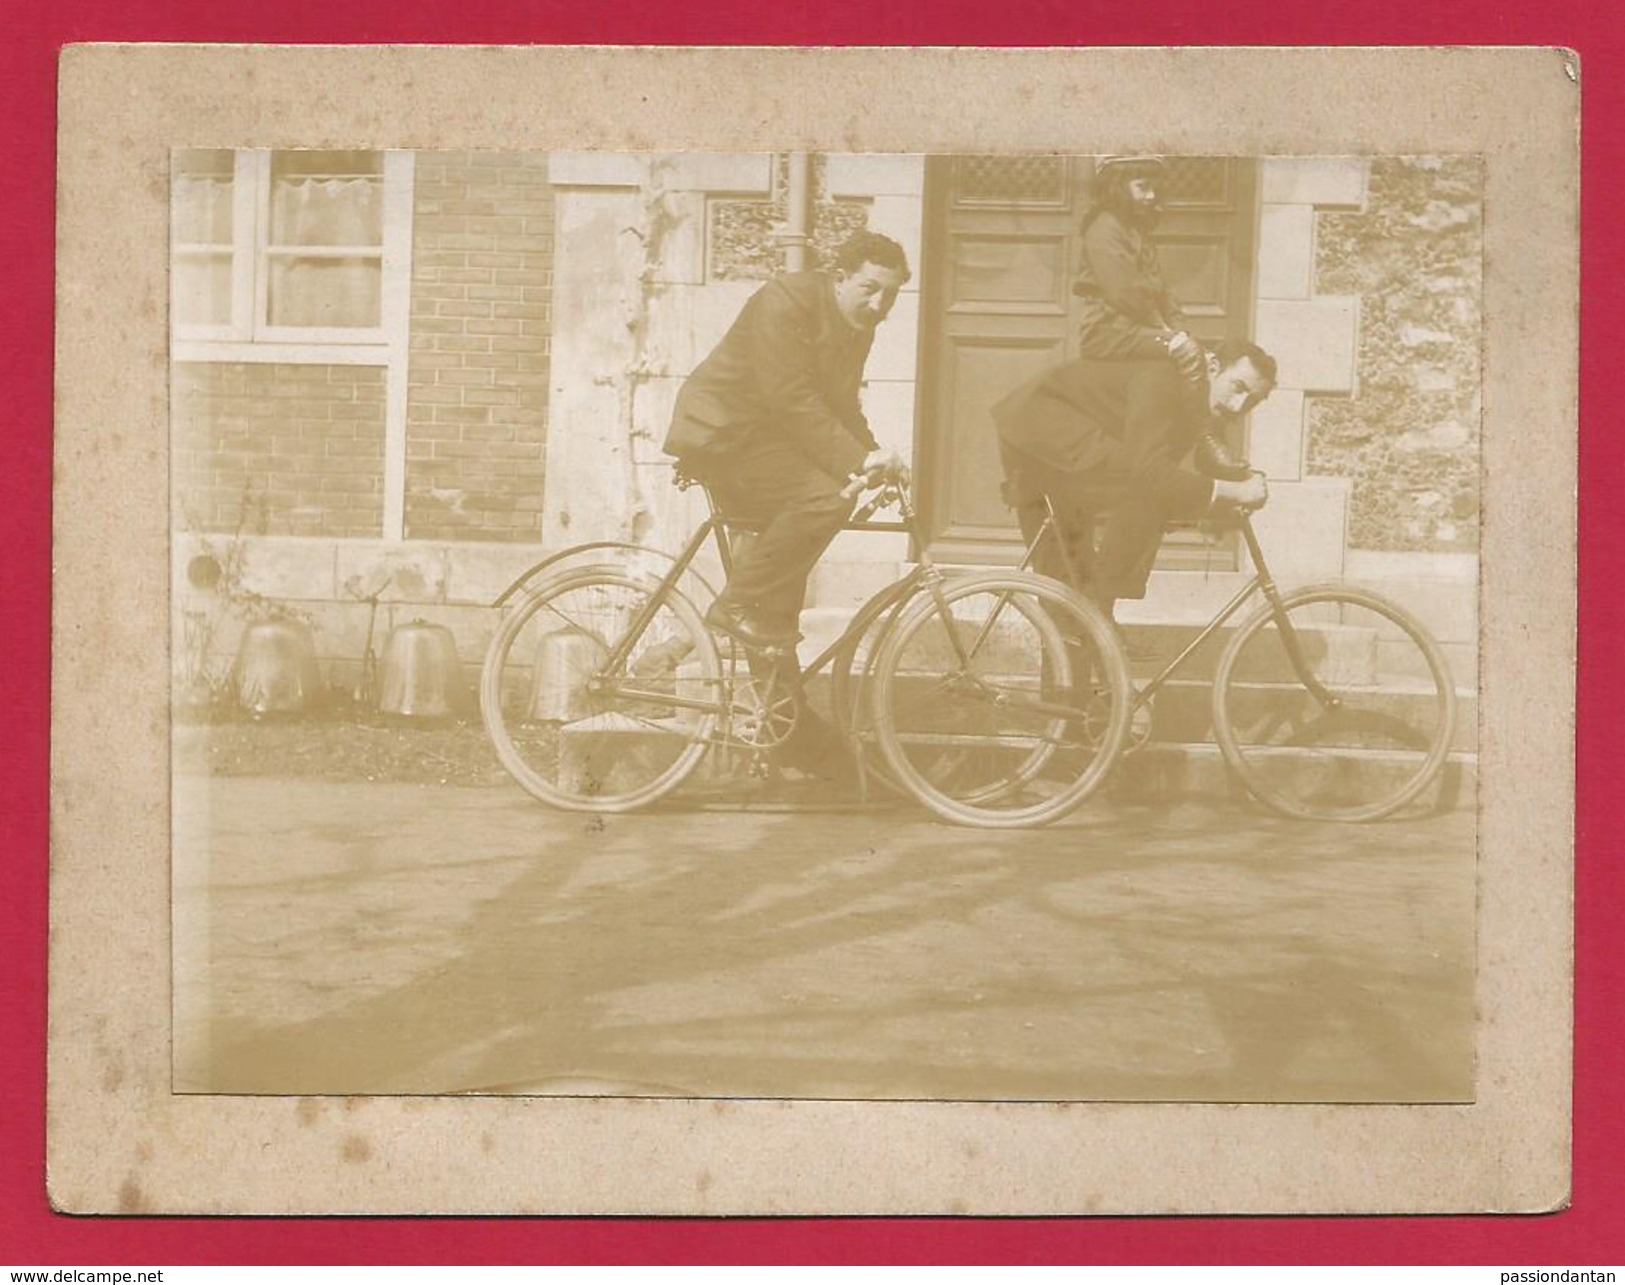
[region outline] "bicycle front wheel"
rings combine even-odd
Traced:
[[[654,584],[610,566],[589,566],[550,579],[508,613],[490,645],[481,676],[480,700],[484,724],[503,767],[532,795],[558,808],[597,812],[624,812],[647,804],[675,788],[697,766],[713,736],[721,706],[720,660],[694,606],[673,590],[657,597]]]
[[[1096,608],[1057,581],[1018,573],[992,573],[930,587],[918,594],[886,635],[875,663],[870,712],[881,751],[893,774],[916,798],[947,821],[987,828],[1015,828],[1052,822],[1070,812],[1104,781],[1128,734],[1132,692],[1126,662],[1109,623]]]
[[[910,577],[887,587],[860,607],[831,663],[830,708],[834,723],[860,757],[865,777],[895,794],[908,796],[910,792],[893,777],[879,752],[870,712],[876,665],[884,636],[902,612],[909,598],[920,590],[917,577]]]
[[[1446,660],[1425,627],[1403,608],[1367,591],[1334,585],[1295,590],[1248,620],[1235,634],[1217,666],[1214,685],[1214,730],[1222,752],[1249,792],[1275,811],[1296,818],[1363,822],[1389,816],[1415,801],[1439,775],[1450,749],[1455,725],[1455,692]]]

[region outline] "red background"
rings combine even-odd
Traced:
[[[270,1263],[1411,1263],[1587,1265],[1625,1263],[1622,1050],[1625,1046],[1625,922],[1612,805],[1625,791],[1607,717],[1625,698],[1624,648],[1606,645],[1625,623],[1615,577],[1625,572],[1625,528],[1617,519],[1625,439],[1601,415],[1625,393],[1625,369],[1607,338],[1625,322],[1619,199],[1625,143],[1625,25],[1616,0],[1513,7],[1493,0],[1359,1],[1296,9],[1261,0],[1150,0],[1142,6],[1082,0],[897,0],[892,5],[813,0],[775,6],[756,0],[621,3],[606,12],[581,0],[345,0],[285,0],[245,13],[213,0],[7,0],[0,49],[0,378],[7,391],[9,460],[0,472],[0,675],[0,777],[7,789],[0,815],[0,953],[7,981],[0,993],[0,1261],[20,1266]],[[1572,46],[1582,53],[1584,206],[1581,481],[1581,623],[1574,1198],[1571,1210],[1541,1217],[1104,1220],[247,1220],[71,1218],[51,1214],[44,1195],[44,1066],[48,795],[51,382],[56,52],[73,41],[412,43],[1147,45],[1168,44],[1515,44]]]

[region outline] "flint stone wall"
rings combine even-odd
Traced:
[[[1314,293],[1357,296],[1360,302],[1355,388],[1350,396],[1310,396],[1308,463],[1311,474],[1352,478],[1349,544],[1353,549],[1416,552],[1475,552],[1479,541],[1482,302],[1482,165],[1477,157],[1429,158],[1371,159],[1366,204],[1360,211],[1317,213]]]

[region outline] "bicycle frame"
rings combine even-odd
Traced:
[[[1334,709],[1340,702],[1315,678],[1297,633],[1281,606],[1282,595],[1270,571],[1248,513],[1239,513],[1239,527],[1254,565],[1254,575],[1154,677],[1135,687],[1134,708],[1147,706],[1198,649],[1230,621],[1257,595],[1262,595],[1274,611],[1283,646],[1299,680],[1323,705]],[[729,523],[712,501],[710,513],[674,558],[667,555],[670,565],[606,658],[602,673],[614,675],[623,671],[631,650],[709,540],[714,540],[725,573],[731,572],[733,559]],[[945,610],[941,592],[945,577],[922,544],[917,565],[903,577],[869,600],[834,641],[801,669],[802,678],[821,672],[882,613],[925,587]],[[881,490],[841,529],[916,534],[916,513],[901,487]],[[638,687],[619,678],[612,680],[618,695],[704,712],[721,713],[727,709],[722,699],[705,699]],[[1045,536],[1055,539],[1069,582],[1076,584],[1076,570],[1060,535],[1059,518],[1046,498],[1046,518],[1016,569],[1028,571]],[[961,664],[966,666],[996,625],[1002,607],[991,612],[968,645],[953,631],[948,637]],[[876,521],[871,516],[888,498],[899,504],[900,521]],[[534,574],[535,568],[509,589],[510,594]],[[606,542],[604,548],[635,548]],[[1058,715],[1068,713],[1065,707],[1053,708]]]
[[[614,674],[623,669],[629,654],[662,605],[674,591],[708,540],[714,540],[725,573],[731,573],[733,557],[728,522],[712,501],[710,516],[697,528],[656,584],[654,589],[605,659],[603,673]],[[887,604],[910,595],[916,584],[939,584],[941,576],[923,550],[920,564],[873,600],[876,612],[860,611],[845,631],[802,669],[802,677],[817,673],[829,665],[856,633],[861,632]],[[715,713],[725,712],[724,702],[644,689],[617,679],[614,690],[623,697],[656,701],[665,706]],[[902,507],[902,521],[876,521],[866,515],[845,523],[841,529],[914,534],[914,513],[903,491],[894,492]],[[504,600],[535,575],[538,568],[533,568],[505,591]],[[881,503],[879,495],[857,511],[862,514],[874,513]],[[604,541],[600,548],[635,549],[639,547]]]
[[[1239,527],[1252,560],[1254,575],[1184,648],[1143,685],[1136,685],[1134,709],[1145,707],[1205,642],[1225,626],[1256,595],[1262,594],[1273,611],[1284,649],[1300,682],[1325,707],[1335,709],[1342,703],[1316,679],[1291,620],[1283,609],[1281,592],[1269,569],[1248,510],[1238,512]],[[1077,583],[1076,569],[1060,533],[1060,522],[1052,504],[1046,495],[1046,518],[1023,556],[1020,569],[1027,570],[1046,534],[1054,540],[1070,583]]]
[[[481,709],[506,768],[532,793],[556,806],[593,808],[601,783],[596,768],[577,781],[559,764],[526,762],[530,745],[563,755],[564,731],[515,743],[509,729],[509,691],[523,675],[504,673],[521,635],[541,617],[542,638],[561,627],[589,637],[539,649],[527,677],[532,693],[517,718],[546,722],[620,714],[616,701],[632,701],[622,717],[585,727],[591,754],[617,753],[613,736],[637,721],[683,749],[640,787],[620,789],[603,810],[635,807],[676,787],[709,748],[752,750],[751,772],[772,770],[772,748],[787,744],[806,708],[801,689],[805,678],[828,672],[834,721],[854,744],[862,789],[867,749],[877,745],[886,765],[874,777],[919,799],[947,820],[997,827],[1040,823],[1062,815],[1101,783],[1118,757],[1154,731],[1133,721],[1220,630],[1232,627],[1214,678],[1214,730],[1228,763],[1246,775],[1227,697],[1251,639],[1278,637],[1291,673],[1283,675],[1278,652],[1267,656],[1266,687],[1282,686],[1297,709],[1305,692],[1326,711],[1343,707],[1313,671],[1324,612],[1295,625],[1291,613],[1322,600],[1368,605],[1412,636],[1436,678],[1445,672],[1436,648],[1405,615],[1370,594],[1344,594],[1335,586],[1283,592],[1270,571],[1248,510],[1238,510],[1235,521],[1254,564],[1246,581],[1149,681],[1135,683],[1108,614],[1082,594],[1062,515],[1047,501],[1039,528],[1013,572],[937,566],[919,540],[919,518],[904,487],[888,482],[860,504],[840,527],[914,536],[916,566],[862,603],[836,638],[802,669],[794,648],[748,647],[701,623],[696,606],[715,593],[695,565],[711,540],[730,575],[752,523],[731,523],[714,503],[677,555],[614,542],[577,546],[533,567],[504,592],[501,602],[522,594],[526,604],[505,617],[482,670]],[[1039,724],[937,719],[936,702],[969,698]],[[538,686],[555,661],[572,665],[570,705],[539,713]],[[1423,770],[1434,774],[1450,735],[1448,686]],[[1059,545],[1055,580],[1031,569],[1048,551],[1045,538]],[[1297,813],[1248,776],[1248,788],[1276,810]],[[1021,749],[1016,767],[981,752],[989,746]],[[1062,792],[1020,794],[1040,777],[1059,779]],[[1257,595],[1266,603],[1237,628],[1232,623]],[[1243,664],[1241,680],[1251,709],[1254,669]],[[988,783],[965,787],[966,771],[995,773]],[[671,721],[677,709],[711,717]],[[1005,629],[1017,612],[1031,630]],[[899,521],[874,519],[895,504]]]

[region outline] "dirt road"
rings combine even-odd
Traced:
[[[941,826],[912,806],[817,812],[662,811],[607,819],[551,812],[513,788],[458,788],[185,777],[178,778],[176,867],[177,1089],[299,1094],[491,1092],[890,1098],[1334,1101],[1467,1101],[1473,1092],[1474,817],[1469,809],[1420,821],[1361,827],[1284,822],[1229,804],[1134,807],[1093,803],[1061,827],[993,835]]]

